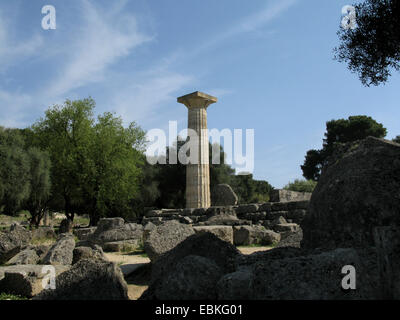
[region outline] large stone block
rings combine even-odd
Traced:
[[[218,237],[218,238],[222,240],[230,243],[233,244],[233,228],[230,226],[194,226],[193,229],[197,234],[206,233],[206,232],[211,233]]]
[[[37,253],[33,248],[27,248],[19,253],[8,261],[6,265],[26,265],[28,264],[33,265],[38,263],[40,259],[40,258]]]
[[[48,278],[49,272],[48,266],[42,265],[14,265],[16,266],[0,267],[0,273],[3,273],[4,277],[0,280],[0,292],[17,295],[30,298],[40,293],[43,289],[43,282],[47,283],[49,282],[43,281],[45,277]],[[56,274],[54,275],[56,276],[68,270],[69,266],[54,266]]]
[[[142,239],[132,239],[130,240],[124,240],[120,241],[110,242],[103,243],[102,247],[105,252],[131,252],[139,249],[143,244]]]
[[[159,256],[175,247],[181,242],[190,236],[194,234],[194,230],[191,226],[177,222],[172,220],[165,223],[151,230],[146,236],[144,243],[144,249],[152,261],[158,260]]]
[[[400,300],[400,227],[396,226],[391,227],[378,227],[374,229],[374,239],[376,246],[378,257],[378,265],[379,271],[383,292],[383,299],[391,299]]]
[[[56,290],[48,289],[44,290],[38,295],[34,297],[34,300],[128,300],[128,288],[120,268],[116,264],[102,260],[84,259],[71,267],[72,268],[56,277]]]
[[[100,219],[97,226],[96,233],[101,233],[105,231],[114,229],[125,226],[124,225],[124,219],[119,217],[115,217],[117,218],[106,218]]]
[[[271,191],[270,196],[270,202],[280,202],[301,201],[307,201],[311,199],[311,193],[303,192],[298,192],[280,189],[276,189]]]
[[[265,245],[269,245],[280,242],[280,235],[270,230],[265,229],[263,226],[259,226],[255,225],[256,226],[237,226],[233,227],[234,237],[234,244],[238,246],[239,245],[250,245],[254,244]]]
[[[216,293],[216,284],[222,275],[222,271],[214,261],[200,256],[193,255],[189,255],[180,260],[168,273],[161,281],[160,285],[157,286],[155,290],[155,298],[162,300],[215,300],[217,296]]]
[[[60,235],[57,241],[49,250],[42,262],[43,264],[56,265],[71,265],[73,260],[73,251],[75,247],[75,240],[72,234],[68,233],[65,233]]]
[[[0,265],[5,263],[19,252],[28,245],[31,240],[32,236],[31,232],[27,230],[23,227],[18,225],[12,225],[9,231],[0,232]]]
[[[181,260],[190,255],[194,255],[202,257],[215,263],[221,271],[222,274],[234,272],[237,257],[241,255],[239,251],[231,244],[218,238],[214,234],[207,232],[203,233],[197,234],[191,236],[177,245],[177,246],[163,255],[153,264],[150,285],[148,289],[142,296],[141,299],[156,299],[156,291],[170,271],[176,269]],[[173,299],[172,295],[169,299]],[[195,292],[191,294],[196,294]]]
[[[89,237],[96,231],[96,227],[91,227],[87,228],[77,228],[73,230],[73,233],[77,236],[79,240],[88,240]]]
[[[374,285],[370,280],[367,269],[363,263],[363,261],[355,250],[351,249],[338,249],[318,254],[289,258],[265,260],[254,265],[251,292],[251,299],[262,300],[341,300],[364,299],[375,299],[379,296]],[[348,265],[354,266],[356,271],[356,290],[344,290],[342,286],[342,281],[345,276],[342,272],[343,267]]]
[[[386,140],[370,137],[358,142],[352,143],[344,153],[338,153],[323,170],[322,174],[312,196],[308,212],[301,224],[303,231],[303,239],[302,246],[309,248],[363,247],[374,246],[373,228],[381,226],[400,225],[400,216],[399,212],[400,204],[400,178],[400,145]]]

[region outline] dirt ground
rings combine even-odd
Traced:
[[[109,260],[118,264],[124,271],[129,270],[133,270],[141,268],[143,274],[133,278],[127,277],[128,291],[128,295],[131,300],[137,300],[147,288],[147,281],[148,276],[145,270],[147,265],[150,263],[150,259],[144,255],[139,253],[105,253],[105,254]],[[272,247],[238,247],[239,251],[243,254],[247,255],[256,252],[270,250]]]

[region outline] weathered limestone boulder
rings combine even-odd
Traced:
[[[217,295],[217,300],[246,300],[250,299],[252,295],[253,275],[250,270],[240,270],[235,272],[224,275],[218,282],[216,287]]]
[[[239,217],[245,214],[251,213],[255,213],[259,211],[260,205],[258,204],[247,204],[243,205],[239,205],[236,209],[236,213],[238,216]]]
[[[0,265],[5,263],[19,252],[28,245],[31,240],[32,235],[30,231],[26,230],[24,227],[15,224],[15,225],[11,226],[10,231],[0,232]]]
[[[337,155],[323,171],[319,181],[313,193],[309,207],[309,211],[301,224],[304,238],[301,245],[308,248],[364,247],[374,245],[373,228],[382,226],[400,225],[400,192],[400,145],[386,140],[369,137],[349,146],[346,152]]]
[[[299,192],[281,189],[276,189],[271,191],[270,196],[270,202],[280,202],[301,201],[306,201],[310,200],[312,193],[304,192]]]
[[[324,252],[320,254],[310,255],[292,258],[268,260],[254,265],[251,292],[251,299],[262,300],[330,300],[377,299],[375,284],[371,280],[364,265],[357,252],[353,249],[337,249],[333,251]],[[344,290],[342,287],[342,281],[345,276],[341,271],[343,267],[348,265],[354,266],[356,271],[356,290]],[[220,296],[223,296],[223,292],[219,292]]]
[[[133,239],[129,240],[125,240],[121,241],[109,242],[103,244],[102,247],[105,252],[131,252],[137,250],[141,247],[143,242],[142,239]]]
[[[43,289],[43,281],[46,286],[48,282],[44,280],[49,278],[49,271],[46,266],[42,265],[14,265],[16,266],[0,267],[0,274],[3,273],[4,277],[0,279],[0,292],[5,292],[5,293],[18,295],[30,298],[40,293]],[[54,266],[56,274],[56,276],[68,270],[69,266],[62,266]]]
[[[113,251],[120,250],[117,248],[122,248],[128,246],[137,248],[141,245],[143,236],[143,226],[139,224],[132,223],[124,224],[124,220],[121,218],[112,218],[108,219],[104,219],[100,220],[99,224],[95,232],[88,236],[87,240],[93,243],[98,244],[102,246],[103,250],[108,251]]]
[[[213,226],[220,225],[225,225],[230,226],[239,225],[241,222],[242,221],[235,216],[233,215],[223,214],[221,215],[216,215],[211,217],[204,222],[205,225]]]
[[[29,264],[30,265],[34,265],[38,263],[40,259],[40,258],[36,251],[32,248],[27,248],[19,253],[8,261],[6,265],[25,265]]]
[[[171,270],[177,270],[181,260],[188,256],[194,255],[202,257],[213,262],[220,269],[222,274],[230,273],[235,271],[236,258],[242,254],[231,244],[218,238],[212,233],[207,232],[205,233],[195,234],[189,237],[185,240],[179,243],[176,247],[162,255],[156,260],[152,266],[150,286],[142,296],[140,299],[148,300],[157,298],[156,290],[162,290],[160,288]],[[207,270],[214,269],[208,261],[202,260],[206,266],[208,264]],[[196,276],[200,276],[201,280],[206,281],[202,276],[201,270],[197,270]],[[187,265],[192,264],[193,260],[190,259],[191,263],[187,262]],[[197,295],[194,291],[193,295]],[[169,299],[173,299],[172,295]]]
[[[300,227],[297,231],[293,232],[292,232],[284,238],[278,243],[276,247],[291,247],[300,248],[302,239],[303,239],[303,233]]]
[[[96,243],[103,244],[103,243],[119,241],[134,239],[142,239],[143,231],[143,227],[141,226],[136,229],[137,230],[132,230],[128,229],[123,226],[118,228],[109,230],[99,233],[96,232],[91,236],[88,239]]]
[[[108,261],[107,257],[105,256],[103,251],[101,247],[97,245],[92,246],[94,247],[76,247],[73,251],[73,259],[72,263],[73,265],[84,259],[102,260],[107,261]]]
[[[115,217],[117,218],[106,218],[100,219],[97,226],[96,233],[100,233],[105,231],[114,229],[125,226],[124,225],[124,219],[119,217]]]
[[[174,248],[185,239],[194,234],[194,231],[192,227],[188,225],[182,224],[176,221],[172,220],[161,225],[150,231],[146,238],[144,242],[144,250],[148,255],[152,262],[156,261],[162,254]]]
[[[71,265],[73,260],[73,251],[75,247],[75,243],[74,236],[69,233],[63,233],[65,234],[60,234],[57,241],[49,250],[42,262],[42,264],[57,265]]]
[[[298,231],[300,228],[301,227],[297,224],[293,223],[281,223],[277,224],[272,227],[274,231],[282,233],[288,232],[291,233]]]
[[[255,253],[249,256],[238,256],[236,264],[236,272],[228,274],[221,278],[217,285],[217,291],[218,299],[225,300],[245,299],[258,300],[329,300],[380,299],[379,282],[376,277],[377,269],[369,263],[374,259],[352,249],[337,249],[332,251],[308,253],[301,249],[288,247],[274,249],[264,252]],[[356,290],[345,290],[342,285],[342,281],[348,273],[342,273],[343,266],[354,266],[356,273]]]
[[[145,241],[147,239],[151,232],[152,231],[158,227],[154,224],[150,222],[149,222],[147,223],[146,223],[143,229],[143,241]]]
[[[378,266],[380,281],[382,285],[383,297],[385,299],[392,299],[399,300],[400,298],[400,227],[390,226],[392,227],[378,227],[374,229],[374,236],[378,257]]]
[[[160,285],[157,286],[155,290],[155,298],[162,300],[216,300],[216,294],[215,285],[222,276],[222,271],[214,261],[200,256],[193,255],[189,255],[180,260],[168,274],[161,281]]]
[[[211,193],[212,206],[225,206],[236,205],[238,201],[238,197],[237,196],[229,184],[219,184],[218,185],[214,187]]]
[[[96,231],[96,227],[90,227],[88,228],[75,228],[73,231],[73,232],[77,237],[80,240],[86,240]]]
[[[234,243],[236,245],[253,245],[251,244],[268,245],[275,244],[279,242],[281,237],[279,234],[271,230],[267,230],[264,226],[253,225],[255,226],[237,226],[233,227],[233,231]]]
[[[56,290],[48,289],[44,290],[38,295],[34,297],[34,300],[128,300],[128,289],[122,273],[119,267],[114,263],[101,260],[83,259],[71,267],[72,268],[56,277]]]
[[[204,233],[206,232],[211,233],[215,235],[222,240],[230,243],[233,244],[233,228],[230,226],[194,226],[193,229],[196,234]]]
[[[59,231],[60,234],[65,233],[72,233],[73,231],[73,221],[72,221],[69,219],[63,219],[60,224]]]
[[[288,223],[284,217],[280,216],[276,218],[271,221],[271,225],[274,226],[280,224],[284,224]]]

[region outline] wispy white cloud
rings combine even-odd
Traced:
[[[151,71],[148,78],[142,77],[133,81],[131,84],[126,86],[115,93],[111,103],[115,107],[115,111],[122,116],[125,121],[140,121],[145,124],[154,123],[161,119],[166,120],[163,115],[169,111],[160,109],[163,104],[169,101],[176,101],[175,93],[195,80],[192,76],[171,72],[163,71],[164,72],[155,74]]]
[[[17,63],[35,54],[38,50],[43,44],[43,38],[37,33],[33,34],[30,38],[26,39],[16,40],[11,36],[12,32],[15,28],[13,24],[13,20],[8,18],[4,12],[0,11],[0,72],[3,72]]]
[[[83,15],[84,25],[79,30],[79,34],[76,35],[77,42],[72,47],[78,49],[70,55],[66,64],[60,69],[60,73],[54,84],[49,90],[49,94],[53,96],[64,95],[72,90],[86,85],[90,83],[104,80],[104,72],[119,59],[127,56],[131,54],[134,48],[149,41],[153,38],[142,33],[138,29],[136,19],[133,15],[126,13],[125,9],[126,1],[119,1],[110,8],[104,8],[96,7],[90,0],[83,0]]]
[[[282,0],[274,2],[255,14],[246,17],[240,22],[218,33],[215,37],[196,47],[192,50],[178,51],[160,57],[143,73],[126,72],[113,68],[124,58],[132,58],[137,48],[151,42],[155,36],[146,34],[138,27],[138,17],[127,10],[127,0],[122,0],[103,6],[91,0],[82,0],[79,21],[75,28],[66,31],[66,37],[70,39],[67,50],[63,39],[48,49],[46,55],[57,62],[56,74],[45,75],[42,87],[31,93],[7,92],[0,87],[0,106],[7,105],[19,106],[20,113],[7,115],[8,121],[3,120],[5,115],[0,109],[0,124],[27,125],[23,120],[25,114],[63,100],[68,97],[73,98],[79,88],[91,88],[88,86],[96,83],[105,88],[104,96],[108,110],[113,109],[127,122],[135,120],[145,124],[154,124],[169,120],[181,120],[180,113],[174,114],[165,107],[170,101],[176,103],[175,97],[183,90],[198,84],[202,74],[181,73],[180,66],[196,59],[198,54],[214,46],[221,46],[227,40],[243,33],[256,32],[270,21],[278,16],[298,0]],[[10,38],[10,25],[0,18],[0,56],[0,72],[4,62],[9,56],[9,64],[15,62],[17,56],[26,57],[32,56],[39,47],[44,45],[42,37],[36,34],[25,41],[17,42]],[[220,88],[209,89],[210,93],[220,97],[232,93],[230,89]],[[167,119],[168,114],[173,118]]]
[[[270,2],[262,9],[260,11],[245,17],[238,23],[234,24],[205,42],[194,50],[193,55],[199,54],[205,50],[215,46],[222,45],[225,41],[238,36],[242,34],[251,32],[259,34],[259,29],[263,27],[268,23],[277,18],[286,11],[298,2],[298,0],[277,0]],[[268,31],[268,34],[274,33],[276,31]]]

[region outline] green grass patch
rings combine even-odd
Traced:
[[[55,243],[56,241],[56,239],[52,237],[47,237],[49,238],[36,238],[31,241],[31,244],[34,245],[51,245]]]
[[[28,298],[17,295],[10,294],[4,293],[0,293],[0,300],[28,300]]]

